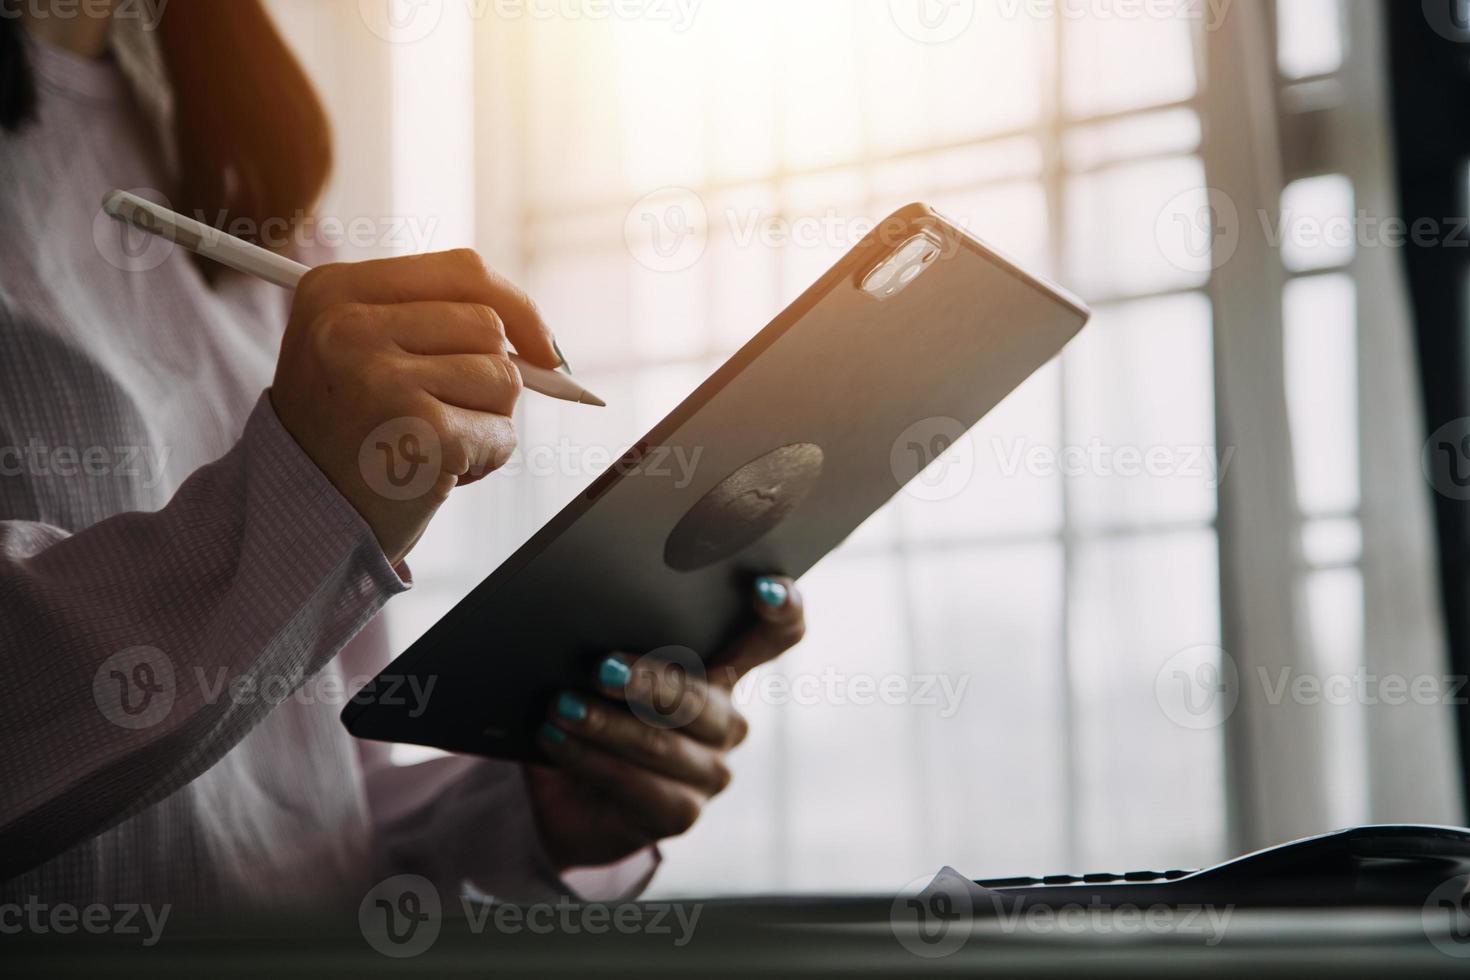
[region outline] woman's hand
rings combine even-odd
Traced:
[[[733,704],[732,690],[738,680],[754,668],[775,658],[800,640],[805,628],[802,601],[791,579],[770,577],[759,580],[753,600],[761,623],[712,662],[707,671],[662,668],[650,659],[614,654],[601,663],[595,679],[600,698],[567,692],[555,699],[539,741],[555,767],[529,766],[526,772],[543,844],[559,869],[610,864],[662,839],[682,834],[695,824],[705,804],[731,782],[726,755],[745,739],[749,725]]]
[[[409,553],[452,488],[475,481],[506,464],[517,443],[511,419],[522,388],[520,373],[508,357],[508,342],[526,360],[552,369],[561,365],[551,334],[526,294],[486,267],[474,251],[461,250],[371,262],[321,266],[301,281],[280,353],[270,400],[283,426],[371,527],[386,556],[395,564]]]

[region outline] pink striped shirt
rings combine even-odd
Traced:
[[[279,425],[266,396],[286,310],[281,292],[234,276],[212,287],[185,253],[127,238],[98,211],[105,190],[166,187],[149,129],[117,65],[32,44],[40,91],[40,122],[0,138],[0,228],[0,443],[0,901],[184,903],[195,909],[357,902],[374,881],[398,873],[422,873],[450,895],[467,882],[488,894],[533,901],[565,890],[539,845],[520,767],[487,759],[449,758],[407,768],[390,765],[384,747],[354,742],[336,719],[346,695],[387,660],[379,609],[409,586],[384,559],[369,528]],[[652,861],[645,855],[607,872],[596,889],[611,894],[646,880]]]

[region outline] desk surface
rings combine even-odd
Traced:
[[[976,920],[938,943],[925,944],[893,923],[891,899],[846,899],[826,901],[680,903],[686,925],[698,909],[692,929],[682,929],[672,909],[655,904],[621,907],[643,909],[645,928],[621,932],[606,918],[586,919],[586,906],[573,906],[559,922],[554,908],[540,919],[472,921],[445,917],[426,948],[407,958],[390,958],[373,949],[355,923],[290,921],[235,923],[225,927],[169,929],[158,944],[145,950],[137,939],[43,936],[0,937],[8,967],[33,967],[10,975],[116,976],[257,977],[372,977],[414,973],[428,976],[729,977],[763,973],[786,977],[909,976],[924,973],[1020,977],[1250,975],[1256,978],[1330,975],[1334,978],[1470,975],[1470,936],[1457,942],[1446,927],[1437,933],[1417,910],[1235,911],[1224,922],[1146,921],[1141,914],[1081,910],[1067,920]],[[665,908],[664,931],[654,928],[651,909]]]

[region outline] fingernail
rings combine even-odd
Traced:
[[[627,664],[615,657],[609,657],[600,664],[598,675],[599,682],[605,686],[613,688],[621,688],[625,686],[631,677],[631,671]]]
[[[543,739],[554,744],[563,744],[567,739],[567,734],[556,726],[550,723],[546,723],[541,727],[540,734]]]
[[[784,584],[771,577],[760,577],[756,583],[756,592],[761,601],[775,609],[783,607],[789,599],[789,591]]]
[[[561,367],[566,373],[571,374],[572,369],[567,359],[561,349],[557,340],[553,336],[552,343],[554,351],[561,360]]]
[[[556,713],[564,719],[575,722],[579,722],[585,720],[588,714],[588,707],[586,703],[580,696],[570,693],[564,693],[559,696],[556,706]]]

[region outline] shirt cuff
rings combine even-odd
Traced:
[[[385,875],[415,873],[429,878],[445,894],[469,894],[483,900],[528,904],[554,901],[567,895],[583,901],[608,902],[632,900],[647,885],[659,863],[658,851],[651,847],[609,867],[558,872],[542,844],[523,766],[506,761],[466,756],[449,756],[406,767],[387,766],[368,775],[369,793]]]
[[[569,893],[585,901],[611,903],[635,900],[646,888],[661,864],[662,854],[656,846],[650,846],[618,862],[604,867],[571,869],[563,873],[562,880]]]
[[[290,525],[282,524],[279,531],[293,540],[288,552],[310,558],[336,559],[348,554],[357,560],[371,587],[389,597],[409,591],[413,580],[405,562],[396,567],[390,564],[370,526],[286,430],[275,413],[268,390],[262,394],[245,427],[243,442],[253,490],[265,500],[280,504],[273,512],[292,515]]]

